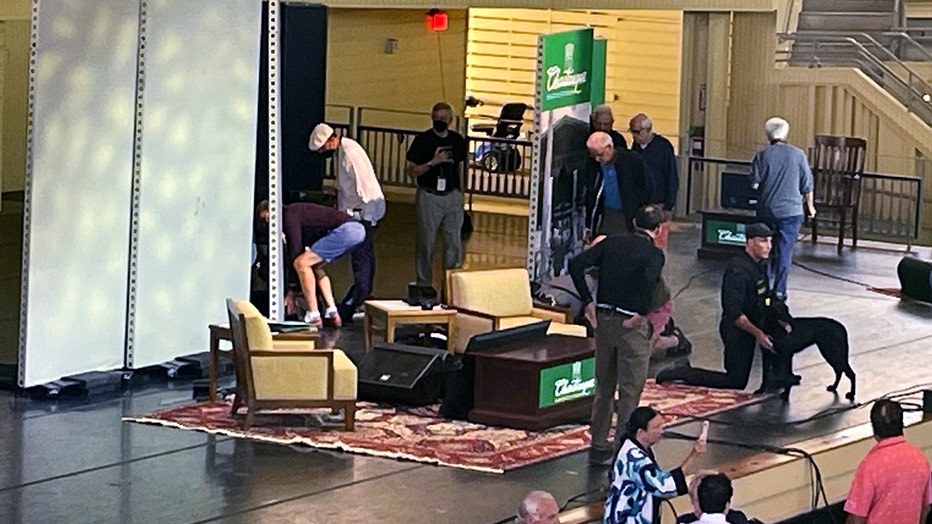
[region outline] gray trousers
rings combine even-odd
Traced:
[[[461,230],[463,222],[463,208],[464,200],[462,192],[455,190],[443,195],[436,195],[418,188],[416,199],[417,235],[415,251],[416,277],[418,286],[432,286],[432,253],[438,230],[442,233],[444,245],[443,266],[445,270],[461,267],[463,260],[463,249],[461,237]]]
[[[650,353],[647,323],[636,329],[627,329],[622,326],[623,321],[630,317],[624,314],[598,309],[598,326],[595,331],[596,338],[595,363],[596,389],[592,409],[590,432],[592,437],[591,446],[594,450],[602,451],[619,448],[625,424],[630,415],[638,406],[648,373]],[[613,411],[617,414],[618,428],[617,426],[614,446],[607,439],[611,424]],[[618,392],[617,404],[615,400],[616,387]]]

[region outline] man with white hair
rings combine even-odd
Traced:
[[[523,500],[519,506],[517,512],[516,524],[557,524],[559,521],[558,517],[559,507],[555,499],[550,493],[543,491],[531,491]]]
[[[813,177],[806,155],[801,149],[786,142],[790,126],[785,119],[774,117],[766,121],[764,128],[770,145],[755,154],[751,168],[752,188],[758,191],[757,215],[761,221],[767,224],[773,232],[770,262],[770,274],[773,292],[781,299],[786,299],[788,275],[792,260],[792,254],[804,217],[803,201],[811,218],[816,214],[813,199]]]
[[[347,322],[352,322],[353,312],[369,297],[373,290],[375,266],[374,237],[378,221],[384,216],[386,207],[384,196],[367,153],[355,140],[337,135],[331,127],[325,123],[319,123],[312,131],[309,142],[309,150],[318,152],[326,158],[338,154],[337,169],[335,183],[337,194],[337,208],[362,224],[366,230],[365,240],[351,253],[354,282],[338,307],[340,316]]]
[[[612,110],[608,104],[603,104],[596,107],[593,111],[590,118],[591,127],[590,132],[594,132],[599,131],[607,133],[611,137],[614,146],[616,150],[627,149],[627,143],[623,135],[613,128],[614,118]]]
[[[589,166],[586,175],[586,242],[601,234],[614,235],[633,232],[632,220],[639,209],[648,202],[648,185],[644,172],[644,164],[639,157],[623,149],[617,149],[609,133],[597,131],[590,135],[586,144],[591,157],[596,161]]]

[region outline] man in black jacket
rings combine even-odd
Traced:
[[[586,213],[587,219],[586,238],[587,242],[599,234],[614,235],[633,231],[632,222],[637,211],[649,201],[649,189],[642,158],[625,150],[616,148],[610,135],[600,131],[592,133],[587,141],[587,149],[598,164],[591,164],[586,174]]]
[[[656,206],[645,206],[636,212],[633,235],[611,236],[576,256],[570,263],[569,270],[577,292],[585,305],[585,317],[596,331],[595,371],[596,389],[592,410],[590,433],[592,437],[589,458],[590,463],[610,466],[621,441],[623,431],[617,431],[614,445],[606,438],[611,424],[616,388],[618,392],[618,400],[614,410],[619,421],[626,421],[638,404],[647,377],[650,354],[647,324],[644,320],[651,307],[653,293],[660,281],[665,255],[652,243],[663,219],[662,210]],[[595,302],[585,282],[585,270],[597,266],[600,270],[600,281]],[[629,328],[624,325],[624,321],[634,317],[641,319]]]

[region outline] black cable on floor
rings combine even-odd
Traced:
[[[825,271],[819,270],[795,260],[791,263],[800,268],[825,277],[861,286],[867,288],[871,288],[875,286],[869,284],[844,277]]]
[[[810,467],[810,486],[812,493],[810,511],[815,511],[819,509],[819,498],[823,501],[825,507],[830,506],[824,486],[822,474],[813,456],[804,450],[797,448],[772,446],[761,444],[752,444],[721,439],[711,439],[707,442],[716,444],[783,455],[805,459]],[[697,437],[673,431],[664,431],[664,436],[670,438],[695,441]],[[835,523],[834,516],[830,515],[830,519]]]
[[[695,279],[699,277],[710,273],[720,271],[716,268],[704,271],[691,275],[685,284],[673,295],[671,300],[674,300],[680,296],[684,291],[690,287]]]

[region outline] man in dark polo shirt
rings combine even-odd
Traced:
[[[318,326],[322,324],[322,317],[318,307],[316,289],[319,287],[326,306],[324,317],[330,319],[338,327],[343,325],[335,303],[330,280],[324,269],[325,265],[359,245],[365,238],[365,227],[348,215],[333,208],[311,203],[295,203],[283,207],[282,226],[289,257],[298,276],[308,307],[304,320]],[[268,211],[265,211],[264,219],[268,221]]]
[[[463,222],[463,170],[467,155],[467,145],[463,136],[449,128],[454,119],[451,106],[443,101],[433,105],[431,113],[432,127],[416,136],[407,152],[407,168],[409,175],[416,178],[417,186],[416,204],[417,234],[415,256],[417,283],[418,287],[432,287],[432,253],[438,230],[442,232],[444,245],[443,264],[444,270],[461,267],[463,259],[463,248],[460,234]]]
[[[647,376],[650,357],[650,352],[646,315],[650,311],[653,293],[660,281],[665,255],[652,243],[663,219],[662,210],[657,206],[647,205],[638,210],[634,219],[635,234],[611,236],[579,254],[570,262],[569,271],[577,291],[585,305],[585,317],[595,329],[596,335],[595,367],[596,389],[591,418],[589,463],[610,466],[622,441],[623,431],[617,430],[614,445],[607,439],[613,412],[617,412],[617,420],[626,421],[638,405]],[[597,300],[593,301],[585,280],[585,270],[591,267],[601,268]],[[640,319],[636,326],[626,327],[623,322],[636,316]],[[615,404],[616,388],[618,392],[617,406]]]
[[[692,367],[687,362],[660,371],[655,379],[657,383],[680,381],[691,385],[731,389],[743,389],[747,386],[756,344],[764,350],[765,366],[772,365],[774,341],[761,328],[764,318],[764,308],[770,292],[767,264],[771,248],[772,231],[764,223],[755,223],[746,227],[746,251],[730,260],[724,272],[721,295],[722,314],[719,329],[724,345],[724,361],[725,373]]]

